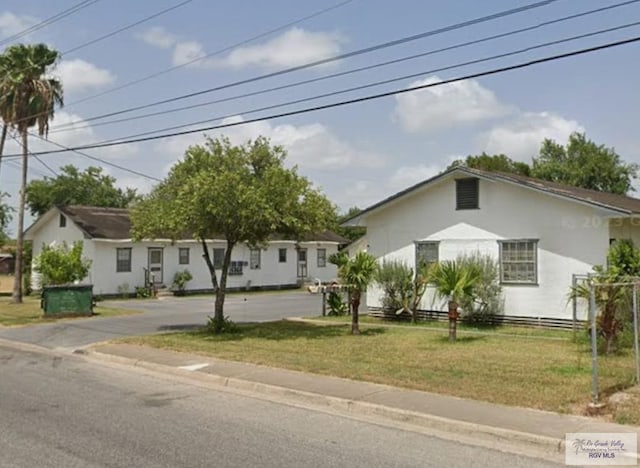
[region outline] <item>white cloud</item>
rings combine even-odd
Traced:
[[[176,43],[173,53],[172,62],[174,66],[179,66],[189,64],[195,67],[202,67],[208,65],[209,61],[202,60],[192,63],[190,63],[197,59],[201,59],[207,55],[201,43],[195,41],[185,41]]]
[[[93,64],[80,59],[75,59],[71,60],[65,60],[58,64],[53,74],[58,77],[62,82],[65,92],[83,91],[87,89],[103,87],[112,83],[116,80],[116,76],[110,71],[106,69],[100,68]]]
[[[490,154],[497,153],[503,153],[516,160],[529,162],[530,158],[537,155],[542,141],[546,138],[552,139],[564,144],[572,132],[584,132],[584,128],[575,120],[569,120],[550,112],[523,112],[518,116],[501,125],[499,125],[480,137],[480,151],[485,151]]]
[[[166,49],[172,47],[177,41],[177,37],[163,28],[161,27],[153,27],[146,30],[142,33],[136,36],[144,42],[150,45],[157,47]]]
[[[7,11],[0,14],[0,36],[5,37],[11,36],[24,30],[29,28],[39,22],[37,18],[24,15],[17,15]]]
[[[268,69],[277,69],[300,65],[334,56],[340,53],[342,45],[345,41],[344,37],[336,33],[307,31],[300,28],[293,28],[274,38],[261,44],[251,45],[235,48],[225,57],[220,59],[212,58],[205,58],[207,54],[205,46],[196,40],[184,40],[160,27],[153,27],[138,36],[144,42],[155,47],[166,49],[172,48],[172,62],[174,66],[188,65],[193,68],[225,68],[238,69],[250,67],[258,67]]]
[[[419,164],[414,166],[402,166],[398,168],[387,183],[386,186],[391,189],[398,191],[403,190],[411,186],[435,176],[444,170],[446,166],[435,164],[428,165],[424,164]]]
[[[236,69],[255,66],[263,68],[272,69],[296,66],[334,56],[340,53],[341,45],[346,41],[341,35],[334,33],[306,31],[300,28],[292,28],[276,38],[262,44],[240,47],[233,50],[224,59],[217,61],[218,65]]]
[[[413,133],[420,132],[432,132],[464,124],[469,124],[502,116],[510,112],[509,107],[499,102],[494,93],[475,80],[467,80],[396,95],[396,101],[395,116],[399,121],[405,131]],[[407,87],[412,87],[437,83],[442,80],[436,76],[432,76],[412,83]]]

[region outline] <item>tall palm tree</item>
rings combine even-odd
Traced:
[[[8,125],[6,117],[7,112],[7,108],[0,107],[0,117],[2,120],[2,129],[0,135],[0,163],[4,152],[4,147],[6,142],[6,138],[8,133]],[[7,74],[6,66],[7,60],[4,54],[0,54],[0,88],[3,88],[3,84],[6,79],[8,79]]]
[[[4,52],[2,62],[3,78],[0,84],[0,107],[4,122],[16,130],[21,137],[22,155],[22,169],[18,213],[15,272],[12,300],[15,304],[22,302],[22,285],[25,201],[28,163],[28,129],[37,126],[39,136],[47,136],[49,127],[49,121],[53,119],[55,107],[63,105],[63,94],[61,81],[47,76],[49,69],[54,66],[60,55],[56,50],[51,49],[45,44],[26,45],[19,44],[8,47]]]
[[[352,314],[352,334],[359,334],[359,309],[362,294],[373,280],[378,267],[375,257],[365,252],[358,252],[355,256],[342,264],[339,273],[342,281],[350,286]]]

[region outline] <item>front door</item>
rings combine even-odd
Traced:
[[[307,278],[308,274],[307,265],[307,249],[297,249],[297,277],[301,279]]]
[[[150,281],[155,284],[159,284],[163,283],[163,248],[148,248],[148,267],[150,274]]]

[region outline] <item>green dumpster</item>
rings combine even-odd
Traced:
[[[93,285],[57,285],[55,286],[44,286],[42,292],[42,301],[41,306],[46,316],[92,315],[93,309]]]

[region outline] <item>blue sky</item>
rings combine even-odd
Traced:
[[[284,110],[430,82],[638,35],[640,26],[485,63],[432,74],[428,70],[640,20],[640,2],[514,36],[364,72],[273,93],[124,123],[96,126],[82,119],[271,72],[531,3],[524,1],[491,0],[413,1],[354,0],[331,11],[213,57],[204,59],[143,83],[93,98],[97,94],[242,41],[341,2],[334,0],[313,1],[273,0],[267,2],[194,0],[180,8],[105,40],[63,56],[55,73],[64,81],[66,107],[56,113],[49,139],[69,147],[227,115],[233,121],[266,115],[274,111],[243,117],[247,110],[408,74],[420,76],[371,89],[291,107]],[[625,160],[640,163],[637,111],[640,107],[638,43],[580,57],[346,107],[230,128],[224,132],[236,143],[261,134],[288,148],[288,161],[319,186],[343,209],[356,205],[363,207],[440,171],[454,158],[484,152],[504,152],[516,160],[530,161],[545,136],[564,142],[572,131],[585,131],[594,141],[615,147]],[[557,0],[548,6],[368,54],[148,110],[141,113],[228,97],[453,45],[616,3],[611,0]],[[21,40],[25,42],[45,42],[63,52],[180,2],[176,0],[134,1],[102,0]],[[90,154],[161,179],[190,145],[204,141],[202,133],[188,136],[99,150],[86,150]],[[77,0],[43,1],[4,0],[0,9],[0,40],[76,4]],[[1,165],[0,186],[17,200],[19,170],[15,162]],[[85,167],[97,163],[70,153],[41,156],[54,170],[67,163]],[[145,192],[154,182],[104,165],[122,186],[134,186]],[[52,173],[32,159],[30,177],[38,178]],[[33,141],[32,150],[53,149],[49,144]],[[16,153],[19,147],[11,141],[6,153]]]

